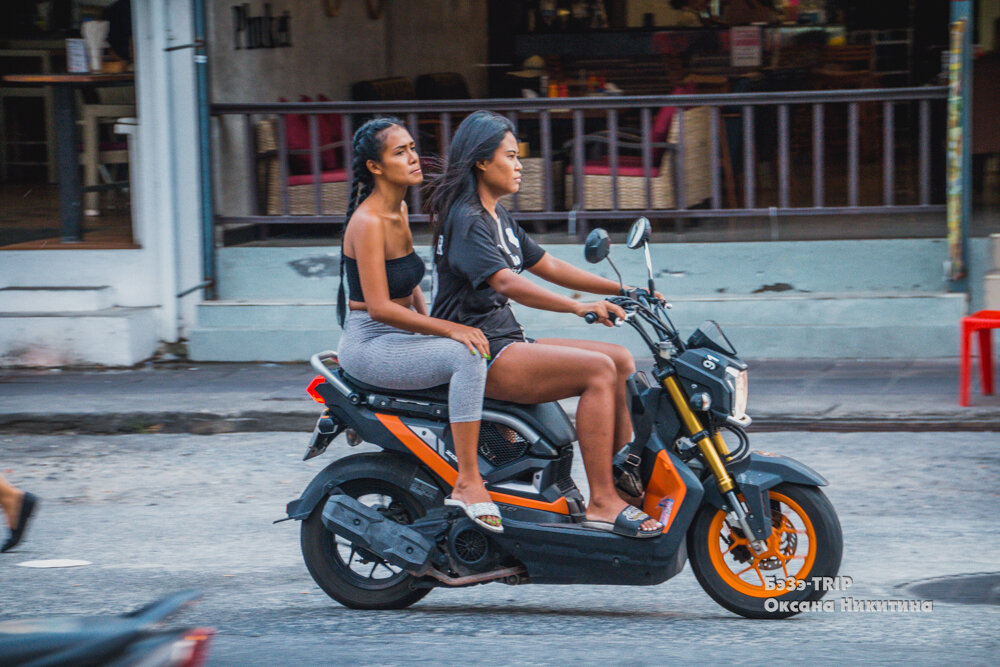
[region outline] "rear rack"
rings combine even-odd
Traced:
[[[353,392],[341,379],[336,376],[324,362],[331,359],[339,368],[339,360],[338,353],[332,350],[328,350],[312,355],[310,362],[312,367],[319,373],[333,386],[346,396],[350,396]]]

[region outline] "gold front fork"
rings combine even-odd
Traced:
[[[670,395],[680,416],[691,437],[699,436],[695,441],[717,481],[720,492],[726,494],[734,489],[734,482],[723,464],[722,457],[729,455],[729,450],[720,434],[709,435],[697,417],[691,409],[675,377],[671,375],[663,379],[663,384]]]

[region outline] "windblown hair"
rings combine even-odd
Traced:
[[[451,215],[468,206],[475,206],[478,201],[476,174],[476,163],[491,158],[507,133],[515,133],[515,127],[509,119],[493,112],[480,110],[475,112],[463,120],[457,129],[451,143],[447,158],[440,173],[425,187],[428,192],[425,207],[430,216],[430,223],[434,236],[434,246],[444,223]]]
[[[367,166],[367,160],[379,161],[384,147],[384,142],[386,131],[395,126],[405,127],[401,121],[392,117],[381,117],[369,120],[359,127],[354,134],[352,142],[353,159],[352,163],[353,179],[353,184],[346,213],[345,224],[351,217],[359,205],[372,193],[374,186],[374,176]]]

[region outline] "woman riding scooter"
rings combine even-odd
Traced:
[[[342,260],[350,290],[349,315],[338,313],[344,331],[339,346],[340,363],[349,374],[364,382],[386,388],[406,390],[421,389],[449,383],[449,413],[459,470],[451,497],[444,502],[462,507],[471,519],[487,530],[503,532],[498,507],[492,502],[479,473],[477,454],[489,344],[478,328],[429,316],[419,284],[424,274],[424,262],[414,253],[405,197],[407,187],[421,183],[423,175],[412,137],[397,119],[377,118],[364,123],[352,138],[354,187],[347,213],[348,222],[342,245]],[[340,294],[338,310],[345,299]]]
[[[612,476],[613,452],[631,438],[630,419],[625,400],[625,380],[636,368],[628,349],[614,344],[553,338],[529,340],[509,307],[509,299],[534,308],[585,316],[594,312],[601,323],[611,327],[611,316],[624,317],[623,309],[606,301],[580,303],[538,286],[518,274],[525,269],[548,281],[576,291],[607,295],[619,295],[620,285],[577,268],[544,252],[517,224],[498,200],[519,190],[522,170],[513,126],[507,118],[481,110],[464,119],[453,137],[444,173],[433,186],[428,202],[432,217],[438,289],[431,316],[476,327],[486,335],[492,360],[487,374],[486,396],[524,404],[550,402],[579,395],[576,426],[590,489],[585,526],[630,537],[656,537],[664,526],[618,496]]]

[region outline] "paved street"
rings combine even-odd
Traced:
[[[19,369],[0,372],[0,432],[51,433],[65,431],[94,434],[143,432],[200,433],[312,430],[318,410],[304,390],[316,373],[307,363],[281,364],[195,364],[180,361],[145,365],[132,369]],[[1000,431],[1000,395],[982,396],[974,379],[971,407],[958,406],[958,360],[911,360],[799,360],[750,362],[750,396],[748,409],[756,430],[977,430]],[[575,400],[561,402],[571,417],[575,412]],[[637,359],[638,369],[649,370],[652,359]]]
[[[493,664],[662,664],[666,662],[789,663],[894,662],[991,664],[1000,649],[1000,607],[934,602],[933,611],[922,613],[840,612],[810,613],[779,622],[748,621],[728,613],[702,592],[689,569],[657,588],[486,585],[458,590],[436,590],[408,611],[362,612],[344,609],[326,597],[309,577],[300,557],[296,523],[271,524],[318,470],[346,450],[341,440],[321,458],[301,463],[307,433],[236,433],[210,436],[185,435],[65,436],[0,435],[0,469],[10,480],[41,495],[44,503],[22,548],[0,557],[0,620],[47,613],[108,613],[131,609],[169,591],[198,586],[206,592],[203,601],[182,616],[184,622],[218,627],[211,665],[457,663],[479,660]],[[925,577],[995,571],[1000,535],[996,529],[1000,438],[994,433],[874,433],[831,434],[765,433],[752,437],[753,447],[795,456],[830,478],[828,493],[840,515],[846,544],[841,574],[855,579],[851,589],[829,593],[830,598],[897,599],[909,597],[899,587]],[[27,569],[17,563],[48,558],[84,559],[93,565],[69,569]],[[577,460],[577,481],[584,479]]]

